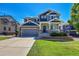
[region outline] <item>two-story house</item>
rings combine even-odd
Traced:
[[[12,16],[8,15],[1,15],[0,18],[0,34],[15,34],[16,30],[19,30],[19,24]]]
[[[52,10],[48,10],[44,12],[39,15],[37,16],[39,17],[34,18],[28,17],[23,20],[25,21],[23,25],[22,23],[21,30],[21,36],[26,36],[24,37],[28,36],[26,37],[31,36],[36,36],[42,33],[46,33],[55,32],[60,32],[61,30],[60,29],[61,21],[59,20],[60,18],[60,14],[57,12]]]

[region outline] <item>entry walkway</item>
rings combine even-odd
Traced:
[[[9,39],[1,41],[0,42],[0,56],[26,56],[31,48],[34,42],[35,41],[33,37],[31,38],[32,37],[28,38],[21,38],[17,37],[19,38],[14,37],[14,38]]]

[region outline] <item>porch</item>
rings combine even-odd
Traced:
[[[55,23],[51,22],[42,22],[41,24],[40,22],[39,29],[39,33],[45,33],[56,32],[60,32],[61,31],[60,24],[59,22],[53,22]]]

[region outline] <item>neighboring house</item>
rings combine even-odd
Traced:
[[[74,29],[73,25],[71,25],[68,23],[64,23],[62,27],[63,27],[63,32],[67,32],[66,33],[69,31],[75,31],[75,27]]]
[[[22,24],[21,29],[21,36],[28,36],[26,37],[31,36],[36,36],[42,33],[46,33],[55,32],[60,32],[61,30],[60,26],[61,28],[60,14],[58,12],[50,10],[47,11],[39,15],[38,17],[34,18],[28,17],[24,19],[24,24]]]
[[[65,23],[63,26],[63,32],[67,33],[68,35],[72,35],[72,36],[76,35],[76,30],[73,25],[68,24],[70,23]]]
[[[8,15],[1,15],[0,18],[0,34],[14,34],[18,28],[18,31],[19,29],[18,25],[19,27],[19,24],[12,16]]]

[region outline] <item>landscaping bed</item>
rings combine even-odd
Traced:
[[[48,40],[59,41],[72,41],[73,40],[71,36],[67,36],[67,34],[62,32],[52,32],[52,34],[51,32],[49,36],[42,36],[38,39]]]
[[[73,41],[73,38],[70,36],[51,36],[49,37],[43,37],[39,39],[49,40],[58,41]]]
[[[51,31],[50,36],[67,36],[67,34],[63,32],[52,32]]]

